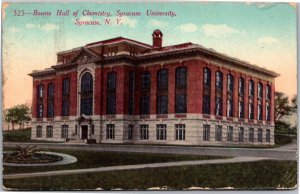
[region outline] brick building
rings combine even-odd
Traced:
[[[32,139],[38,139],[54,141],[75,141],[105,143],[178,144],[203,145],[253,144],[274,144],[274,104],[275,78],[279,75],[274,72],[228,56],[192,43],[187,43],[169,46],[162,46],[163,36],[161,30],[155,30],[152,35],[153,45],[149,45],[141,42],[121,37],[88,44],[82,47],[57,53],[57,64],[47,69],[40,71],[34,71],[29,75],[33,77]]]

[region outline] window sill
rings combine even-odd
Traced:
[[[175,118],[186,118],[187,117],[186,114],[182,114],[178,113],[180,114],[175,114]]]
[[[112,114],[110,115],[106,115],[107,120],[108,119],[112,119],[116,118],[116,116]]]
[[[158,114],[157,113],[156,118],[168,118],[168,114]]]
[[[140,119],[149,119],[150,117],[150,115],[140,115]]]
[[[223,120],[223,117],[221,116],[217,116],[216,114],[215,118],[219,120]]]
[[[203,118],[211,119],[209,118],[211,118],[210,115],[206,114],[203,114]]]
[[[227,117],[228,122],[229,121],[233,121],[233,118],[231,117]]]

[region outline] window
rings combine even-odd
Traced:
[[[149,115],[150,113],[150,86],[151,76],[150,72],[143,72],[142,75],[141,86],[142,92],[141,90],[140,113],[142,115]]]
[[[185,140],[185,124],[176,124],[175,127],[176,134],[174,135],[176,135],[175,139],[178,140]]]
[[[68,138],[68,125],[62,125],[61,130],[61,138]]]
[[[159,95],[161,96],[157,96],[157,114],[167,114],[168,112],[168,96],[166,95]]]
[[[210,114],[210,96],[206,95],[204,95],[203,98],[203,114]]]
[[[254,97],[254,82],[255,81],[251,80],[249,82],[249,96]]]
[[[245,81],[243,77],[240,77],[239,80],[239,95],[243,96],[245,91],[244,88],[245,88],[244,83],[245,85]]]
[[[259,104],[257,106],[258,110],[257,108],[258,113],[257,111],[258,115],[258,120],[262,120],[262,105],[260,103],[262,102],[258,102]]]
[[[263,96],[263,87],[262,83],[258,83],[258,89],[257,87],[258,91],[258,98],[262,98]]]
[[[142,88],[143,90],[147,89],[150,89],[151,76],[150,72],[143,72],[142,75],[142,82],[141,86],[142,84]]]
[[[252,101],[250,101],[249,106],[249,119],[252,119],[250,120],[254,119],[254,105]]]
[[[95,130],[93,129],[95,128],[93,123],[91,126],[91,135],[94,135]]]
[[[141,99],[141,113],[142,115],[146,115],[150,114],[150,96],[142,96]]]
[[[241,101],[239,103],[239,118],[244,118],[244,103],[245,102]]]
[[[202,109],[203,114],[210,114],[210,98],[211,92],[210,88],[211,84],[211,72],[209,68],[204,68],[203,71],[204,76],[203,77],[203,107],[203,111]]]
[[[148,140],[149,138],[149,126],[147,125],[140,125],[140,139],[143,140]]]
[[[227,88],[228,92],[233,92],[234,86],[234,79],[233,75],[229,74],[227,76]]]
[[[81,100],[80,109],[81,114],[88,115],[92,115],[93,111],[93,77],[91,73],[87,72],[85,73],[84,73],[81,79],[81,94],[80,92]]]
[[[204,68],[204,78],[203,76],[204,80],[203,81],[204,85],[206,85],[210,87],[211,83],[211,72],[209,68]]]
[[[227,141],[233,141],[233,127],[232,126],[228,126],[227,131]]]
[[[179,67],[177,68],[176,69],[176,86],[175,106],[175,112],[178,113],[185,113],[187,112],[187,108],[186,103],[187,103],[186,94],[187,85],[186,81],[187,75],[187,71],[186,67]]]
[[[79,134],[78,133],[78,127],[79,126],[75,125],[75,135]]]
[[[249,142],[254,142],[254,130],[255,129],[251,128],[249,130]]]
[[[167,134],[166,136],[167,132],[167,126],[164,124],[160,124],[156,125],[156,128],[157,140],[166,140]]]
[[[176,87],[179,88],[186,88],[187,86],[186,80],[187,78],[187,71],[186,67],[180,67],[176,68]]]
[[[134,113],[134,99],[135,83],[135,75],[134,71],[131,71],[129,74],[129,102],[128,113],[129,115],[133,115]]]
[[[168,70],[164,69],[162,69],[158,71],[157,78],[157,114],[167,114],[168,112]]]
[[[51,84],[48,84],[47,105],[47,117],[49,118],[53,118],[54,116],[54,83],[49,83]]]
[[[266,142],[270,142],[270,129],[267,129],[266,132]]]
[[[167,89],[168,87],[168,70],[166,69],[162,69],[158,71],[157,76],[157,85],[158,89]]]
[[[115,139],[115,125],[113,124],[107,124],[106,127],[106,139]]]
[[[42,126],[37,126],[36,129],[36,138],[42,138]]]
[[[107,76],[107,114],[116,114],[116,73],[114,72],[109,72]]]
[[[62,100],[62,116],[69,116],[70,98],[70,80],[69,78],[65,78],[64,80],[63,78],[63,83]]]
[[[222,89],[223,85],[223,74],[219,71],[217,71],[216,74],[216,88]]]
[[[53,126],[47,126],[46,129],[46,138],[53,138]]]
[[[210,139],[210,125],[204,124],[203,127],[203,141],[209,141]]]
[[[44,86],[40,84],[39,86],[38,84],[38,90],[37,105],[37,118],[43,118],[43,94]]]
[[[258,129],[258,142],[262,142],[262,140],[263,134],[262,129]]]
[[[128,140],[132,140],[133,138],[133,133],[134,125],[128,125]]]
[[[216,126],[215,135],[215,141],[222,141],[222,126],[218,125]]]
[[[269,121],[270,121],[270,112],[271,114],[270,103],[268,102],[266,102],[266,120]]]
[[[243,127],[239,127],[239,141],[242,142],[244,141],[244,128]]]
[[[186,113],[186,107],[187,109],[186,104],[186,95],[184,94],[177,94],[176,97],[176,113]]]
[[[232,99],[228,99],[227,102],[227,117],[233,117],[233,100]]]
[[[266,87],[266,99],[271,100],[271,86],[268,84]]]
[[[222,98],[220,97],[216,97],[215,106],[215,114],[218,116],[222,116]]]

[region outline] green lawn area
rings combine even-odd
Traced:
[[[229,158],[231,157],[215,156],[209,156],[189,155],[171,154],[137,153],[111,152],[97,151],[86,151],[72,150],[50,149],[38,149],[44,151],[51,151],[68,154],[77,157],[78,161],[72,164],[57,166],[32,167],[18,167],[4,166],[3,174],[11,174],[27,172],[36,172],[56,170],[77,169],[89,168],[109,166],[127,165],[134,164],[159,163],[158,162],[182,161],[189,160],[203,160],[210,159]],[[12,150],[11,149],[4,149],[6,150]]]
[[[54,190],[91,189],[101,188],[106,189],[122,188],[126,190],[135,189],[142,190],[153,187],[161,187],[166,186],[172,189],[184,189],[195,186],[199,187],[218,188],[231,187],[239,189],[262,189],[289,188],[294,188],[297,183],[297,161],[260,161],[258,162],[241,163],[231,164],[215,164],[192,166],[147,169],[96,173],[82,174],[58,176],[31,178],[4,180],[4,186],[8,188],[27,190],[25,189],[36,190]]]

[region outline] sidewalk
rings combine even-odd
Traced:
[[[130,165],[117,166],[101,167],[96,168],[80,169],[69,170],[51,171],[45,172],[27,173],[13,174],[7,175],[3,175],[4,180],[5,179],[15,179],[19,178],[40,177],[49,176],[66,175],[73,174],[86,173],[105,172],[110,171],[131,170],[135,169],[154,168],[166,167],[185,166],[195,165],[212,164],[231,163],[250,162],[263,160],[267,160],[269,158],[259,157],[234,157],[236,158],[224,159],[205,160],[189,161],[170,162],[162,163],[152,163],[148,164]]]

